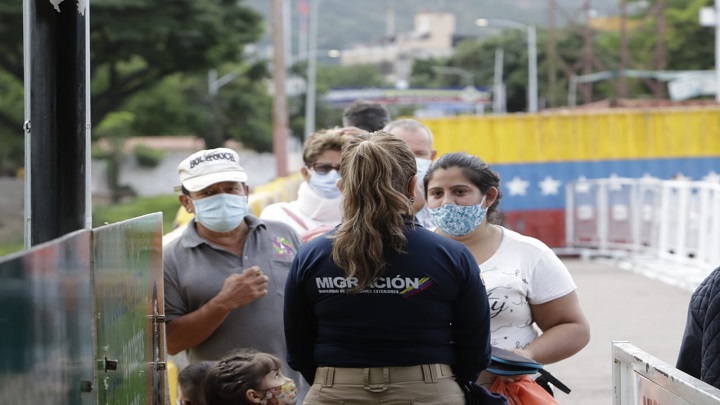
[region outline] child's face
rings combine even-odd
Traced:
[[[284,375],[281,370],[272,370],[262,379],[262,389],[259,391],[266,391],[266,395],[262,402],[263,404],[274,405],[295,405],[297,398],[297,389],[293,380],[285,376]]]

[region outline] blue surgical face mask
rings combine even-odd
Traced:
[[[480,204],[468,206],[461,206],[453,204],[446,204],[436,208],[430,208],[429,211],[434,224],[444,233],[456,237],[464,236],[470,233],[478,227],[483,221],[486,215],[488,209],[484,207],[485,197],[484,197]]]
[[[238,227],[248,213],[248,201],[247,196],[241,196],[233,194],[222,193],[193,201],[195,209],[195,220],[210,230],[217,232],[228,232]]]
[[[421,185],[423,184],[423,180],[432,162],[431,160],[422,158],[416,158],[417,174],[418,178],[417,182]]]
[[[335,199],[341,197],[341,191],[337,188],[336,183],[340,176],[336,169],[335,171],[334,169],[325,174],[320,174],[311,169],[311,175],[309,185],[314,192],[324,199]]]

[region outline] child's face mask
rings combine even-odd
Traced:
[[[279,386],[268,389],[265,396],[261,402],[261,405],[294,405],[296,402],[298,393],[296,385],[292,379],[288,379],[285,383]]]

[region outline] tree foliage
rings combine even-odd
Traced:
[[[336,65],[318,66],[316,81],[317,96],[316,103],[316,129],[331,128],[341,125],[342,111],[331,107],[322,101],[322,96],[332,89],[386,87],[390,85],[383,77],[376,66],[372,65],[342,66]],[[291,132],[301,140],[308,134],[304,134],[306,97],[307,93],[303,92],[288,100],[288,106]],[[307,65],[304,61],[292,67],[291,72],[295,76],[303,78],[307,77]]]
[[[111,112],[125,109],[124,105],[137,94],[153,94],[151,89],[164,84],[165,77],[191,77],[196,74],[204,78],[207,70],[229,62],[242,64],[244,46],[257,40],[262,34],[263,26],[261,16],[242,4],[242,0],[182,0],[164,1],[142,0],[93,0],[91,6],[90,29],[91,103],[93,126],[97,125]],[[0,69],[0,87],[22,88],[23,70],[23,13],[21,0],[0,4]],[[0,106],[0,134],[8,144],[7,138],[13,136],[21,137],[22,114],[18,114],[17,108],[5,108],[15,100],[7,101],[4,94]],[[150,121],[139,114],[137,124]],[[188,99],[176,98],[168,101],[181,102]],[[162,94],[153,93],[161,99]],[[156,132],[162,125],[154,127]]]
[[[698,17],[700,8],[711,5],[712,0],[668,0],[665,5],[665,38],[658,38],[656,33],[658,21],[651,12],[655,1],[651,1],[646,11],[630,17],[629,27],[627,35],[631,63],[625,69],[657,70],[655,50],[659,40],[663,40],[665,45],[666,70],[701,70],[712,69],[714,62],[714,42],[707,39],[712,36],[712,28],[699,26]],[[458,44],[453,55],[447,59],[418,61],[414,64],[412,86],[425,85],[436,87],[462,85],[462,77],[434,72],[431,66],[443,66],[459,68],[473,73],[476,85],[489,87],[493,82],[495,49],[504,49],[503,80],[506,86],[507,104],[508,111],[525,111],[527,104],[527,53],[524,33],[512,30],[506,30],[498,35],[481,39],[466,40]],[[538,29],[538,74],[539,94],[551,105],[565,105],[567,99],[568,79],[573,69],[576,74],[582,74],[578,67],[582,61],[585,44],[582,36],[583,26],[571,26],[554,33],[558,55],[555,68],[557,81],[555,89],[549,88],[549,76],[552,72],[548,51],[548,43],[551,33],[546,29]],[[619,32],[609,31],[594,31],[592,51],[597,64],[591,70],[597,72],[602,65],[607,70],[619,69],[621,41]],[[629,97],[645,97],[651,94],[650,80],[627,79]],[[594,100],[616,98],[616,82],[599,82],[593,85]]]

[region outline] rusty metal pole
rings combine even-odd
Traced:
[[[273,83],[274,87],[273,104],[273,152],[276,162],[276,177],[288,176],[287,161],[288,112],[287,107],[286,82],[286,74],[284,32],[283,0],[272,0],[272,33],[273,53],[274,57],[273,62]]]

